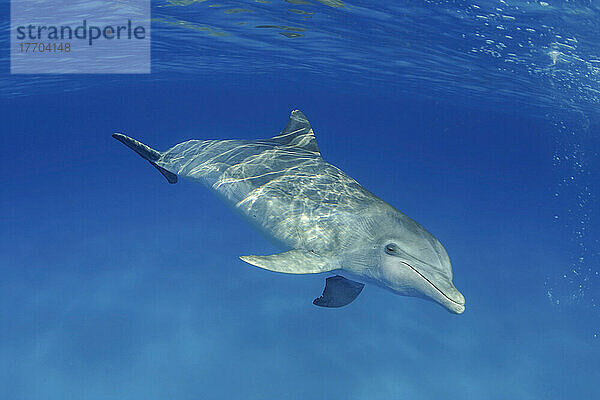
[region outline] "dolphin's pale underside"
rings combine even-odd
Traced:
[[[399,294],[423,297],[436,301],[452,312],[459,313],[464,310],[464,299],[451,283],[452,274],[447,254],[439,242],[418,224],[371,193],[339,169],[322,159],[312,128],[303,113],[297,110],[292,112],[289,123],[279,135],[263,140],[190,140],[176,145],[165,151],[160,152],[122,134],[113,135],[148,161],[162,173],[170,183],[176,183],[178,176],[198,181],[217,192],[224,200],[290,251],[266,256],[241,256],[243,261],[268,270],[293,274],[335,272],[339,274],[327,279],[323,295],[315,300],[314,304],[326,307],[340,307],[353,301],[365,285],[357,281],[376,283]]]

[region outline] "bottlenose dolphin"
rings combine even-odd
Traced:
[[[313,130],[304,114],[296,109],[291,115],[288,125],[280,134],[265,140],[189,140],[160,152],[117,132],[112,136],[131,148],[160,171],[169,183],[176,183],[179,175],[197,181],[212,189],[271,237],[290,250],[276,254],[263,256],[251,255],[239,257],[245,262],[272,271],[293,274],[335,272],[335,276],[327,278],[323,294],[312,302],[323,307],[341,307],[353,301],[363,289],[365,283],[373,283],[400,295],[421,297],[438,303],[451,312],[459,314],[465,310],[465,299],[452,283],[452,270],[448,254],[440,242],[419,224],[374,195],[339,169],[323,160],[319,151]]]

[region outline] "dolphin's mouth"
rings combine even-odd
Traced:
[[[443,298],[450,302],[449,307],[454,313],[461,314],[465,309],[465,303],[463,298],[462,302],[457,301],[451,298],[438,287],[431,281],[410,264],[404,261],[400,261],[404,264],[410,268],[433,287],[437,292],[443,296]]]

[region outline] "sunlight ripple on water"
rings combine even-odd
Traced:
[[[598,105],[600,85],[600,34],[596,22],[600,16],[598,7],[589,1],[556,2],[512,0],[471,2],[465,1],[435,1],[415,2],[312,0],[267,1],[164,0],[152,4],[153,75],[142,79],[168,79],[176,74],[204,76],[230,71],[242,74],[271,73],[275,71],[309,73],[350,86],[369,87],[375,84],[396,86],[397,90],[409,93],[416,88],[425,95],[438,98],[459,97],[475,105],[481,99],[494,104],[516,103],[539,109],[554,109],[558,106],[585,111]],[[16,95],[59,86],[57,82],[39,83],[34,78],[13,76],[9,85],[2,85],[1,93]],[[75,83],[65,77],[63,85],[74,89],[87,83]]]

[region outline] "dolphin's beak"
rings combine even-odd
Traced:
[[[409,267],[417,274],[427,282],[429,289],[425,294],[427,299],[434,301],[446,308],[449,311],[456,314],[462,314],[465,310],[465,298],[456,288],[452,283],[445,278],[441,277],[427,277],[417,269],[403,260],[402,263]]]
[[[444,295],[449,301],[442,304],[451,312],[458,314],[462,314],[465,310],[465,299],[463,295],[452,285],[450,290],[443,292]]]

